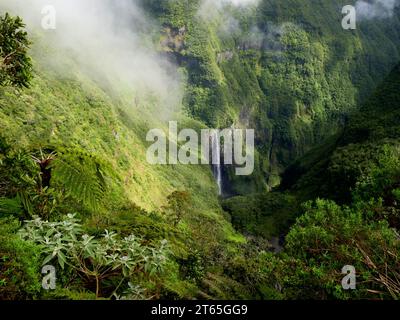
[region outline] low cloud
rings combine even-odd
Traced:
[[[236,8],[242,9],[246,9],[250,7],[254,7],[258,5],[261,0],[203,0],[199,10],[199,14],[203,19],[208,20],[212,20],[221,15],[227,7],[232,6]]]
[[[65,64],[62,58],[67,56],[75,61],[80,70],[94,80],[107,87],[118,89],[122,88],[125,93],[129,91],[131,96],[144,96],[147,102],[149,95],[160,107],[156,114],[166,114],[182,102],[183,91],[180,78],[176,67],[160,56],[155,48],[151,37],[152,31],[160,27],[146,15],[135,0],[29,0],[1,0],[0,11],[6,10],[23,17],[32,33],[39,35],[40,42],[50,49],[50,53],[43,52],[46,58],[41,60],[51,63],[52,69]],[[56,29],[46,31],[41,28],[42,12],[43,7],[51,5],[56,9],[57,25]],[[52,56],[51,47],[62,53],[56,62],[57,56]]]
[[[285,30],[285,24],[278,26],[271,23],[268,23],[265,28],[265,30],[261,30],[258,26],[252,26],[248,32],[244,31],[238,39],[238,44],[240,48],[244,50],[253,49],[273,52],[277,53],[282,52],[283,48],[281,44],[281,38],[284,34]]]
[[[258,4],[260,0],[218,0],[214,2],[216,2],[229,3],[235,6],[243,6],[254,5]]]
[[[368,1],[364,0],[360,0],[356,2],[356,6],[357,16],[361,19],[369,20],[372,19],[380,19],[389,18],[393,16],[395,8],[400,5],[400,0],[376,0]]]

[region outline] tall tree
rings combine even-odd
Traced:
[[[7,12],[4,16],[0,17],[0,86],[4,86],[11,85],[19,87],[28,87],[31,79],[32,79],[32,64],[31,59],[28,54],[30,43],[28,39],[27,33],[24,29],[25,25],[20,17],[12,17]]]

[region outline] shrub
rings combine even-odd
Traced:
[[[24,31],[25,25],[20,17],[11,17],[7,12],[4,17],[0,17],[0,86],[11,85],[22,87],[28,87],[30,81],[32,77],[32,65],[31,60],[27,53],[30,43],[27,37],[27,33]]]
[[[318,200],[314,203],[308,203],[305,207],[306,212],[292,228],[287,237],[286,251],[283,257],[285,274],[281,276],[283,290],[288,298],[302,299],[306,298],[319,299],[335,298],[339,299],[362,298],[400,298],[399,271],[400,241],[395,231],[391,229],[386,220],[374,221],[367,221],[364,212],[354,208],[342,207],[331,201],[323,200]],[[357,276],[357,290],[344,291],[341,286],[341,279],[345,276],[340,273],[345,265],[351,265],[356,268]]]
[[[33,220],[27,221],[20,231],[21,237],[39,245],[44,256],[43,265],[56,261],[62,272],[66,269],[85,281],[88,289],[94,288],[97,297],[102,296],[106,293],[110,293],[110,289],[106,290],[102,287],[111,286],[111,294],[116,294],[118,290],[135,278],[137,280],[143,277],[148,279],[162,271],[167,260],[167,241],[163,240],[159,246],[155,248],[144,245],[139,237],[133,235],[120,239],[115,233],[106,231],[99,239],[84,233],[82,226],[74,215],[69,214],[62,222],[47,222],[37,217]],[[137,287],[137,284],[130,284],[129,288]]]
[[[21,240],[15,233],[19,226],[18,221],[11,218],[0,219],[0,300],[5,300],[32,299],[37,297],[40,291],[40,252],[38,247],[31,243]]]

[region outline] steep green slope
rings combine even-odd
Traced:
[[[146,162],[146,148],[150,145],[145,140],[147,131],[152,128],[145,116],[141,117],[134,113],[145,114],[146,104],[152,102],[146,102],[134,109],[129,101],[119,101],[103,90],[94,82],[81,73],[77,67],[69,66],[68,73],[58,74],[53,74],[41,65],[36,64],[36,76],[31,89],[24,91],[18,91],[11,89],[2,89],[1,105],[2,135],[10,143],[16,143],[21,146],[44,147],[48,144],[61,144],[72,145],[76,144],[97,155],[105,158],[112,166],[118,177],[124,185],[128,199],[148,209],[159,208],[168,194],[176,188],[184,188],[203,189],[206,198],[214,198],[216,206],[216,191],[212,177],[209,172],[208,168],[178,166],[174,168],[167,166],[154,167]],[[197,179],[197,186],[189,179],[185,182],[188,172],[196,173],[207,178]],[[206,187],[199,185],[203,180]]]
[[[205,17],[200,14],[201,2],[195,1],[189,3],[185,1],[145,2],[150,11],[158,17],[165,27],[161,42],[162,50],[187,69],[189,82],[186,98],[186,104],[190,114],[212,126],[225,127],[232,125],[256,129],[256,138],[258,154],[256,170],[251,178],[237,178],[227,168],[225,174],[229,182],[225,185],[227,193],[244,194],[264,190],[279,183],[279,176],[292,161],[340,130],[346,118],[375,86],[388,74],[399,58],[399,21],[397,13],[393,18],[367,21],[359,21],[357,31],[346,31],[341,28],[341,8],[345,5],[340,1],[292,1],[264,0],[256,7],[247,8],[228,6],[219,11],[211,8]]]
[[[395,152],[399,146],[400,93],[399,89],[400,81],[400,68],[398,64],[386,79],[378,87],[372,96],[361,106],[360,110],[349,116],[349,120],[342,132],[331,137],[312,149],[289,166],[282,176],[282,184],[273,192],[266,194],[228,199],[223,202],[224,209],[231,213],[234,224],[241,230],[249,231],[254,234],[269,237],[288,232],[296,217],[301,214],[300,204],[306,201],[321,198],[334,200],[340,203],[350,204],[355,196],[353,191],[372,177],[368,176],[381,165],[388,153]],[[375,190],[374,197],[381,196],[390,201],[393,195]]]
[[[64,220],[67,213],[76,213],[83,222],[84,229],[91,235],[100,235],[107,229],[125,236],[133,233],[147,243],[155,245],[164,239],[168,240],[171,252],[168,258],[169,268],[164,277],[142,281],[148,296],[153,294],[175,297],[197,297],[201,289],[212,296],[207,284],[202,285],[201,280],[213,275],[222,279],[223,266],[230,258],[217,255],[219,251],[235,256],[238,252],[238,246],[246,240],[234,230],[219,206],[217,187],[209,166],[153,166],[146,161],[146,151],[150,143],[145,141],[148,130],[156,127],[165,129],[165,123],[154,116],[157,106],[153,99],[142,95],[136,99],[122,90],[117,92],[111,87],[106,88],[102,82],[92,78],[67,54],[47,45],[45,39],[38,36],[33,39],[33,51],[34,77],[29,88],[0,87],[0,178],[0,218],[13,216],[23,220],[38,215],[51,221]],[[168,197],[175,191],[187,192],[191,202],[176,224],[170,221],[177,213],[167,208],[170,204]],[[70,291],[57,291],[53,297],[72,297],[82,290],[92,290],[90,283],[82,286],[68,285],[68,276],[64,273],[61,280]],[[16,277],[16,287],[31,298],[45,293],[39,293],[40,287],[35,287],[34,293],[26,291],[21,278]],[[199,122],[177,115],[182,125],[197,129],[205,127]],[[0,291],[4,299],[10,299],[14,289],[7,286]],[[35,162],[37,158],[43,165],[47,156],[53,164],[40,167]],[[44,174],[50,170],[51,180],[45,185]],[[0,250],[11,250],[8,243]],[[6,226],[10,220],[1,220]],[[54,65],[48,61],[58,61]],[[95,170],[90,172],[93,163]],[[18,238],[13,234],[10,239]],[[12,266],[7,272],[14,270]]]
[[[341,136],[334,136],[299,159],[285,172],[280,190],[255,196],[235,197],[223,202],[224,208],[230,212],[237,228],[256,236],[270,237],[286,234],[282,252],[277,255],[253,255],[247,266],[259,271],[258,280],[255,285],[265,297],[276,299],[396,299],[400,298],[399,272],[400,240],[399,236],[400,224],[400,126],[398,120],[400,116],[400,65],[397,65],[386,79],[378,87],[374,93],[350,119]],[[341,283],[344,266],[356,269],[356,290],[343,290]]]
[[[400,110],[399,106],[400,96],[399,88],[400,82],[400,66],[398,64],[385,81],[380,84],[373,95],[364,103],[358,112],[351,116],[342,135],[309,152],[305,157],[298,160],[285,172],[282,187],[294,190],[307,198],[318,196],[331,198],[342,202],[351,200],[350,195],[351,190],[362,175],[367,173],[370,166],[379,161],[385,145],[398,146],[399,142],[399,122]]]
[[[371,92],[398,60],[399,26],[398,13],[393,18],[359,23],[358,31],[344,31],[340,26],[340,2],[263,0],[257,8],[228,7],[210,17],[201,16],[200,1],[166,1],[145,1],[143,5],[163,26],[142,41],[156,41],[160,54],[176,62],[187,77],[184,112],[173,114],[180,126],[199,130],[205,126],[255,128],[257,133],[257,167],[253,176],[240,178],[224,167],[226,193],[244,195],[219,202],[216,185],[209,166],[152,166],[146,160],[146,133],[152,128],[166,126],[157,98],[140,90],[133,92],[121,82],[106,82],[83,67],[72,54],[54,49],[40,33],[33,38],[34,75],[30,88],[0,87],[0,298],[5,299],[58,298],[77,299],[111,298],[142,299],[186,298],[227,299],[259,298],[276,299],[302,299],[399,298],[400,243],[398,235],[400,221],[399,104],[400,65],[396,67],[368,100],[366,93]],[[59,281],[57,291],[41,290],[38,275],[42,263],[56,264]],[[340,285],[342,266],[355,265],[361,283],[358,291],[343,291]],[[272,255],[268,239],[286,234],[286,242],[280,254]],[[280,188],[267,192],[280,182],[283,173]]]

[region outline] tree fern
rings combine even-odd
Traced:
[[[89,208],[94,210],[98,209],[99,205],[103,198],[107,183],[104,171],[107,166],[105,163],[96,157],[78,148],[68,148],[57,152],[57,156],[50,166],[53,168],[53,176],[55,183],[62,186],[69,195]]]

